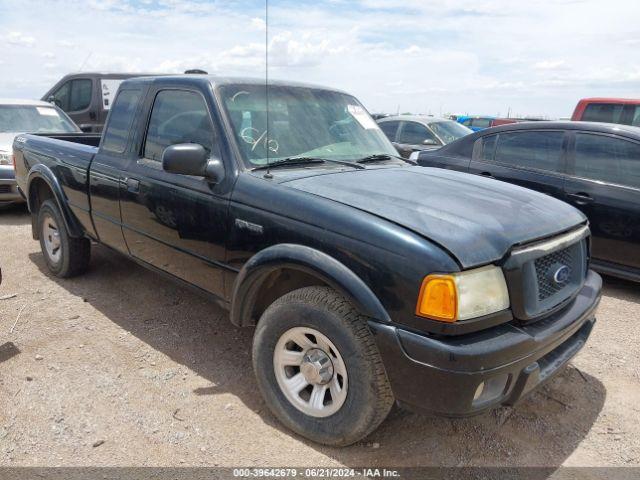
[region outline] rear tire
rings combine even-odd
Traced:
[[[58,277],[66,278],[81,274],[87,269],[90,258],[90,241],[86,238],[76,238],[69,236],[65,223],[56,203],[51,200],[47,200],[42,203],[38,213],[38,234],[45,261],[50,271]]]
[[[395,401],[374,339],[366,324],[366,317],[360,315],[347,299],[328,287],[307,287],[286,294],[267,308],[258,323],[253,340],[253,363],[259,388],[269,408],[285,426],[304,437],[326,445],[345,446],[360,440],[376,429],[386,417]]]

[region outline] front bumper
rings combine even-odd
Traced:
[[[21,203],[25,201],[23,197],[19,192],[15,178],[15,174],[13,166],[6,166],[2,165],[0,168],[0,205],[12,203]]]
[[[563,309],[544,319],[525,325],[513,323],[504,324],[469,334],[452,337],[423,336],[400,328],[371,321],[369,325],[374,334],[380,352],[397,402],[406,408],[454,417],[474,415],[499,405],[513,405],[527,394],[557,373],[584,345],[595,323],[595,311],[601,297],[602,279],[595,272],[589,271],[584,285],[574,300]]]

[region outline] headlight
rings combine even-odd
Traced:
[[[428,276],[423,280],[416,308],[417,315],[441,321],[452,322],[478,317],[500,311],[509,307],[509,297],[505,280],[501,268],[494,266],[487,266],[453,274],[434,274]]]
[[[10,153],[8,153],[0,152],[0,165],[12,165],[12,157]]]

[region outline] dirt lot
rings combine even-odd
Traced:
[[[232,327],[225,312],[199,297],[105,249],[95,247],[90,271],[84,277],[68,280],[53,279],[46,271],[38,243],[31,239],[29,219],[23,208],[0,212],[0,262],[4,279],[0,289],[0,296],[17,295],[0,301],[0,392],[0,465],[53,465],[336,466],[506,465],[585,466],[640,465],[640,362],[638,357],[640,332],[640,286],[608,278],[596,328],[588,345],[560,376],[516,408],[506,408],[472,419],[454,420],[422,416],[394,409],[385,423],[366,440],[349,448],[333,449],[309,443],[282,429],[258,396],[250,361],[251,330]]]

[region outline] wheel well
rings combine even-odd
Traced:
[[[292,291],[309,286],[329,286],[326,282],[312,274],[292,268],[280,268],[268,274],[266,278],[261,283],[255,298],[251,312],[249,323],[251,325],[255,325],[266,309],[276,300],[282,296]]]
[[[39,210],[42,203],[48,199],[55,199],[53,191],[45,181],[40,178],[36,178],[32,182],[29,188],[29,206],[31,215],[32,229],[32,235],[35,240],[38,240],[37,219]]]

